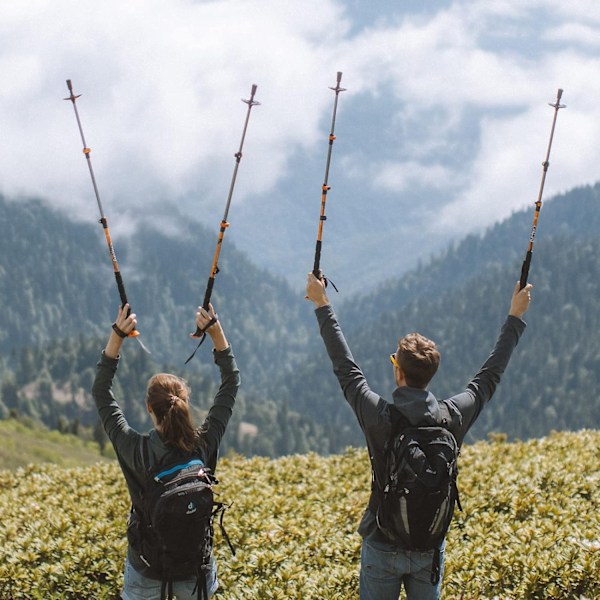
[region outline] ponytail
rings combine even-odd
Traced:
[[[177,376],[165,373],[159,373],[150,378],[147,386],[146,397],[146,402],[153,412],[161,429],[161,434],[167,445],[175,446],[185,452],[190,452],[199,446],[200,442],[199,431],[194,425],[189,405],[190,390],[186,382]]]

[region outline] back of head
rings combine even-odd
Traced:
[[[404,374],[407,385],[416,388],[425,389],[435,374],[440,364],[440,354],[434,342],[418,333],[410,333],[399,340],[398,344],[397,359],[400,366]]]
[[[146,392],[146,401],[155,416],[163,438],[166,444],[179,447],[182,451],[189,452],[199,445],[199,433],[194,425],[189,405],[190,389],[184,380],[174,375],[166,373],[159,373],[149,379]]]

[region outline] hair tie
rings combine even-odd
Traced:
[[[170,406],[173,407],[179,399],[179,397],[171,394],[169,397],[170,399]]]

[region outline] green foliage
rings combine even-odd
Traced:
[[[87,442],[72,434],[65,434],[50,430],[26,418],[16,419],[12,418],[0,421],[0,438],[2,442],[0,446],[0,469],[12,469],[36,462],[53,463],[58,466],[66,467],[92,464],[104,459],[97,444],[91,441]]]
[[[581,431],[577,433],[558,433],[530,442],[506,443],[501,436],[463,448],[459,482],[464,513],[457,512],[447,543],[444,598],[513,599],[529,598],[571,600],[600,597],[600,498],[597,493],[599,481],[600,431]],[[360,539],[355,531],[367,501],[370,476],[367,452],[350,448],[343,454],[326,458],[313,454],[290,456],[274,460],[230,456],[222,460],[218,469],[220,500],[233,503],[225,517],[226,530],[238,549],[234,558],[216,528],[220,588],[216,598],[238,600],[252,598],[320,600],[349,600],[357,597]],[[62,469],[47,465],[0,472],[0,597],[15,599],[109,599],[118,597],[126,548],[125,523],[129,503],[123,477],[115,463],[77,469]]]
[[[469,435],[471,441],[484,438],[491,431],[506,431],[513,440],[543,436],[553,430],[575,430],[585,427],[600,427],[600,323],[600,240],[585,238],[580,241],[556,235],[540,238],[530,276],[533,287],[531,308],[525,316],[527,326],[494,398],[482,413]],[[338,312],[341,324],[357,362],[363,370],[372,388],[390,401],[394,385],[388,356],[397,346],[398,338],[412,331],[418,331],[437,342],[442,355],[441,366],[429,388],[440,399],[461,392],[489,355],[508,311],[512,290],[520,272],[520,263],[509,265],[490,267],[487,272],[468,284],[426,299],[419,298],[404,305],[402,296],[397,297],[399,307],[382,312],[359,301],[350,311],[343,305]],[[340,444],[357,444],[363,440],[354,416],[344,401],[322,345],[314,351],[314,359],[305,362],[287,381],[296,401],[291,408],[310,413],[317,411],[323,416],[324,426],[335,423],[339,437],[331,446],[338,450]],[[376,315],[370,320],[352,320],[356,307],[363,315]],[[307,385],[307,381],[319,381],[318,387]]]
[[[37,201],[7,202],[0,198],[0,216],[11,224],[0,241],[0,299],[5,309],[0,316],[0,418],[14,412],[32,417],[53,428],[94,427],[97,420],[89,392],[97,360],[119,301],[100,227],[89,223],[74,223]],[[599,266],[600,184],[578,189],[543,203],[530,277],[535,286],[531,310],[526,317],[529,325],[496,395],[470,433],[470,441],[484,438],[490,431],[504,430],[513,439],[543,436],[551,431],[600,426],[600,337],[589,334],[599,331],[600,270]],[[269,456],[312,450],[322,453],[340,452],[348,445],[362,444],[362,435],[332,373],[309,304],[281,280],[254,266],[235,246],[232,238],[224,249],[213,299],[234,350],[242,374],[242,389],[223,449]],[[508,307],[510,293],[519,273],[531,227],[533,205],[479,235],[471,235],[402,277],[392,279],[364,297],[331,296],[356,359],[374,389],[389,399],[394,385],[387,356],[395,347],[399,336],[415,329],[437,341],[442,351],[442,365],[430,389],[440,398],[460,391],[488,355]],[[187,334],[193,327],[193,308],[201,301],[215,242],[215,233],[181,218],[174,237],[143,223],[130,236],[113,235],[129,297],[139,318],[139,328],[153,355],[147,357],[132,340],[127,341],[115,391],[134,428],[150,427],[142,400],[145,381],[156,370],[169,370],[185,377],[193,387],[199,419],[209,404],[218,378],[207,343],[187,366],[183,363],[194,347]],[[255,427],[255,436],[243,433]]]
[[[8,358],[1,364],[0,419],[11,413],[28,415],[52,428],[72,427],[76,422],[93,429],[97,417],[90,394],[96,364],[118,305],[117,292],[100,226],[73,222],[38,201],[7,202],[0,197],[0,217],[13,225],[0,240],[0,300],[7,309],[0,316],[0,350]],[[309,319],[301,295],[295,295],[283,281],[256,267],[229,242],[221,254],[219,279],[212,297],[242,370],[244,386],[223,448],[271,455],[315,449],[328,449],[318,419],[289,409],[278,382],[301,361],[308,334],[305,322]],[[205,228],[181,218],[177,236],[169,236],[152,227],[141,225],[132,237],[113,236],[129,298],[137,315],[144,342],[153,353],[149,357],[131,339],[125,344],[115,392],[133,427],[143,430],[151,426],[143,403],[145,382],[155,371],[170,371],[184,377],[192,385],[198,420],[203,418],[215,393],[218,374],[207,342],[188,366],[183,363],[196,344],[187,334],[194,328],[194,309],[202,300],[217,236]],[[256,435],[242,437],[237,429],[246,421],[258,429]],[[288,419],[293,428],[279,426]],[[57,261],[57,243],[61,258]]]

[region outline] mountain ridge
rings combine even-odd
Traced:
[[[71,222],[38,200],[17,203],[0,200],[0,216],[12,225],[1,240],[0,299],[6,308],[0,317],[1,376],[0,415],[15,407],[55,428],[62,409],[70,419],[94,419],[89,393],[95,362],[116,312],[118,297],[108,255],[99,228]],[[592,390],[600,378],[599,349],[590,331],[598,331],[596,297],[600,297],[597,261],[600,224],[600,184],[579,188],[543,203],[529,278],[534,284],[532,307],[526,318],[530,324],[496,397],[472,432],[475,440],[496,429],[520,437],[543,435],[551,428],[576,428],[583,425],[573,415],[586,415],[588,425],[600,424],[599,409]],[[242,387],[227,445],[241,452],[269,454],[314,450],[329,453],[363,441],[353,415],[344,401],[324,352],[310,304],[285,281],[256,266],[230,242],[223,250],[213,297],[242,371]],[[434,386],[440,395],[457,392],[485,359],[505,314],[530,235],[532,211],[522,210],[478,235],[469,235],[401,278],[391,279],[359,296],[329,293],[355,356],[373,388],[385,392],[391,385],[388,358],[402,332],[418,329],[440,343],[444,359]],[[193,311],[202,298],[217,235],[200,226],[183,220],[176,237],[167,235],[150,222],[143,222],[132,235],[114,240],[130,301],[139,318],[139,329],[152,354],[146,356],[136,344],[126,344],[118,389],[136,427],[148,426],[147,416],[140,408],[144,379],[157,369],[169,369],[187,378],[200,393],[199,416],[214,389],[216,373],[206,346],[188,366],[183,365],[196,343],[187,337],[193,326]],[[258,434],[242,443],[238,434],[242,421],[258,426]],[[580,360],[572,332],[589,337],[586,359]],[[559,401],[561,394],[578,408],[565,416]],[[64,402],[69,393],[81,403],[82,393],[88,400],[83,408]],[[526,410],[533,403],[546,415],[536,421]],[[53,390],[61,389],[62,397],[51,403]],[[570,384],[571,371],[576,373],[576,388]],[[553,380],[556,399],[546,387]],[[571,297],[570,290],[581,290],[577,298]],[[535,354],[535,368],[526,368]],[[585,406],[579,398],[592,397]],[[556,364],[564,373],[558,378]]]

